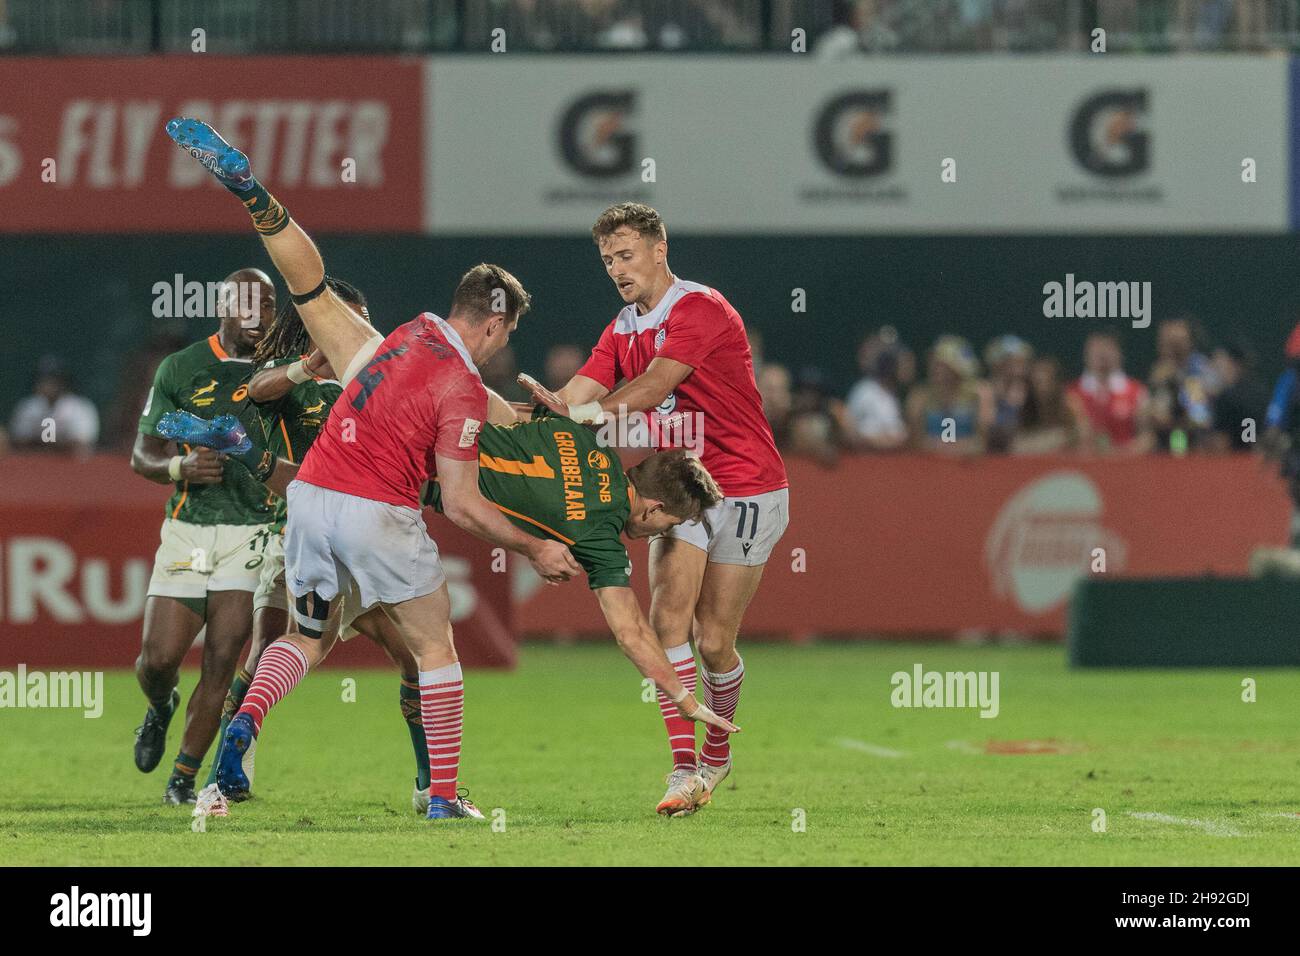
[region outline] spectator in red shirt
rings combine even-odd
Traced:
[[[1151,450],[1153,438],[1147,418],[1148,393],[1144,385],[1123,372],[1123,357],[1118,334],[1112,331],[1097,331],[1086,339],[1084,357],[1085,373],[1070,386],[1069,393],[1081,404],[1085,414],[1082,421],[1080,448],[1102,452],[1140,453]]]

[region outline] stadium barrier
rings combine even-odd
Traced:
[[[48,455],[23,455],[0,458],[0,665],[54,666],[67,663],[99,667],[130,667],[139,652],[143,606],[169,489],[134,475],[124,457],[102,455],[79,461]],[[426,513],[438,534],[448,581],[459,654],[468,666],[510,667],[514,662],[515,643],[511,635],[508,575],[491,571],[496,561],[489,545]],[[361,636],[333,650],[329,663],[387,665],[386,655]]]
[[[1275,578],[1250,579],[1205,577],[1179,580],[1081,580],[1071,605],[1067,638],[1070,664],[1083,667],[1300,666],[1300,640],[1295,623],[1300,619],[1300,588],[1293,579]]]
[[[816,635],[941,636],[971,631],[1016,632],[1051,640],[1064,634],[1070,591],[1081,578],[1243,575],[1255,546],[1285,544],[1291,507],[1281,482],[1252,457],[1092,459],[1073,457],[953,459],[904,455],[845,459],[833,470],[803,460],[791,461],[791,524],[770,561],[745,623],[745,634],[799,640]],[[0,458],[0,664],[127,666],[138,653],[141,611],[168,490],[132,475],[124,458],[104,455],[79,462],[44,454]],[[508,665],[513,637],[574,636],[608,638],[602,615],[583,581],[545,588],[526,566],[507,574],[489,546],[460,532],[439,516],[426,514],[451,580],[458,649],[468,663]],[[336,652],[336,662],[382,663],[383,656],[361,640]],[[631,544],[635,585],[645,600],[647,544]]]

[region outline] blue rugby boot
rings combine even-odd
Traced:
[[[235,190],[245,190],[253,188],[254,182],[250,164],[246,155],[228,143],[206,122],[190,118],[174,118],[166,124],[166,133],[178,146],[185,150],[229,188]]]
[[[426,819],[432,820],[447,819],[485,819],[483,814],[468,798],[468,790],[460,789],[455,801],[449,801],[440,796],[430,795]]]
[[[255,744],[257,733],[252,720],[247,714],[236,714],[229,724],[218,758],[217,771],[217,785],[223,795],[231,802],[239,802],[250,798],[251,781],[245,769],[245,756]]]

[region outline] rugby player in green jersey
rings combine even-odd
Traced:
[[[656,453],[625,471],[617,456],[601,447],[594,432],[566,418],[541,410],[532,421],[518,422],[512,406],[490,391],[490,421],[480,433],[480,492],[525,533],[564,542],[584,571],[620,648],[644,676],[650,678],[686,718],[706,723],[728,733],[740,729],[711,711],[683,686],[643,613],[630,584],[631,564],[621,537],[647,538],[694,518],[721,498],[720,490],[699,461],[680,449]],[[279,639],[294,645],[311,671],[326,657],[338,638],[355,629],[377,640],[404,669],[405,665],[393,651],[398,635],[376,634],[383,617],[381,608],[360,609],[353,594],[343,596],[341,616],[320,640],[292,632]],[[230,747],[223,752],[219,788],[231,800],[247,797],[249,782],[240,758]],[[296,473],[296,465],[281,456],[267,485],[281,494]],[[256,707],[259,721],[292,687],[271,699],[246,702],[241,711]],[[435,480],[425,489],[424,502],[440,510],[442,494]],[[417,721],[407,720],[414,743],[423,742],[423,728]],[[412,802],[419,813],[427,795],[418,785]]]
[[[200,629],[206,627],[200,679],[189,701],[182,741],[163,795],[165,804],[194,803],[194,778],[218,728],[224,695],[249,634],[253,600],[275,511],[273,499],[245,468],[205,447],[176,446],[157,431],[160,417],[179,409],[205,419],[246,412],[253,352],[275,312],[275,290],[268,276],[259,269],[242,269],[227,277],[219,303],[220,327],[216,333],[162,360],[141,416],[131,459],[132,470],[153,482],[173,485],[146,598],[141,652],[136,664],[137,679],[150,705],[134,742],[136,768],[147,773],[157,768],[165,749],[167,728],[179,704],[178,672]]]

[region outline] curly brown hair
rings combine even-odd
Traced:
[[[620,228],[629,227],[654,242],[667,240],[666,227],[660,214],[653,208],[643,203],[631,202],[623,202],[608,207],[600,216],[592,227],[593,241],[599,246],[601,240],[611,235]]]

